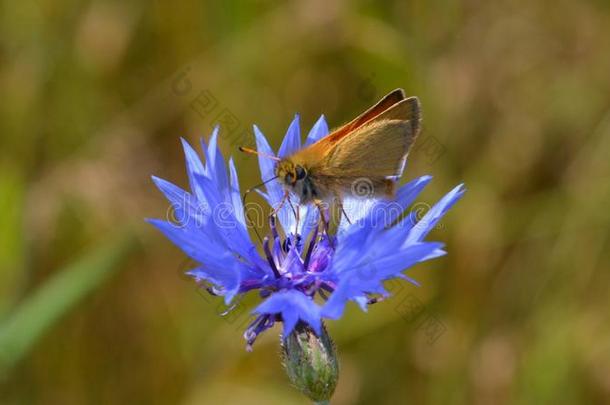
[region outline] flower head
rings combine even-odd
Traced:
[[[348,301],[355,301],[365,311],[373,296],[389,296],[383,285],[386,280],[398,277],[417,283],[402,273],[415,264],[444,254],[441,243],[423,241],[444,214],[463,195],[464,189],[460,184],[446,195],[420,218],[404,213],[432,178],[428,176],[419,177],[399,188],[394,201],[365,199],[344,202],[349,220],[341,220],[337,235],[329,235],[324,226],[320,226],[320,216],[316,206],[299,206],[295,196],[289,196],[289,203],[281,203],[285,191],[277,180],[268,182],[261,194],[269,205],[277,209],[277,215],[269,218],[270,231],[258,248],[250,237],[234,161],[230,159],[227,166],[217,145],[219,131],[217,127],[213,132],[208,145],[202,145],[205,163],[188,143],[183,140],[190,191],[186,191],[164,180],[153,177],[154,182],[169,200],[174,210],[174,220],[148,220],[199,265],[187,273],[199,282],[204,283],[212,294],[223,296],[227,306],[239,295],[255,289],[263,300],[253,311],[256,318],[243,334],[250,347],[258,335],[278,322],[283,322],[283,337],[287,338],[300,322],[307,325],[318,335],[322,332],[322,318],[336,319],[341,316]],[[277,156],[262,133],[255,125],[254,130],[259,155],[259,165],[263,181],[274,177],[274,161],[263,155]],[[277,154],[283,158],[302,147],[298,115],[290,125]],[[328,134],[328,126],[322,116],[307,135],[305,146]],[[298,206],[299,215],[295,215],[294,206]]]

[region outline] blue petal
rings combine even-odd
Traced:
[[[303,264],[303,260],[296,246],[291,246],[290,250],[286,255],[279,268],[280,273],[284,273],[301,274],[304,270]]]
[[[197,153],[185,139],[181,137],[181,141],[183,148],[184,152],[187,166],[187,173],[191,190],[199,199],[203,200],[203,194],[199,185],[195,178],[195,175],[205,175],[206,171]]]
[[[404,244],[409,244],[414,242],[421,241],[434,227],[440,219],[461,197],[465,191],[464,185],[460,184],[452,190],[430,209],[411,230]]]
[[[194,225],[180,226],[169,222],[156,219],[147,219],[147,221],[164,233],[166,237],[193,259],[199,263],[212,269],[237,269],[240,273],[242,279],[252,284],[257,281],[261,284],[266,284],[272,276],[272,272],[268,265],[258,254],[256,250],[248,251],[247,247],[241,258],[248,259],[248,263],[237,258],[234,252],[241,249],[234,249],[234,246],[228,247],[224,240],[211,234],[211,229]]]
[[[426,259],[433,252],[438,251],[443,244],[435,243],[418,243],[398,251],[392,255],[377,256],[376,254],[363,255],[360,261],[351,264],[343,262],[337,265],[344,266],[351,266],[348,272],[346,267],[335,272],[341,274],[336,288],[323,308],[322,314],[326,317],[336,319],[340,317],[348,300],[357,300],[369,293],[384,293],[383,282],[388,279],[401,276],[401,272],[411,266]],[[337,264],[333,262],[333,267]]]
[[[319,211],[315,206],[311,205],[306,206],[300,205],[301,215],[301,221],[298,228],[300,228],[297,232],[301,235],[304,240],[308,237],[315,227],[317,227],[319,223]]]
[[[309,145],[325,137],[329,133],[329,129],[324,116],[325,115],[321,115],[310,131],[306,139],[305,146]]]
[[[202,141],[202,145],[206,159],[207,168],[209,176],[208,177],[215,181],[220,192],[228,189],[228,181],[225,163],[221,152],[218,146],[218,142],[219,126],[216,126],[214,129],[210,138],[209,144],[206,151]]]
[[[220,245],[211,239],[206,239],[203,233],[197,235],[192,228],[181,226],[165,221],[157,219],[147,219],[147,221],[159,229],[170,240],[190,257],[200,263],[216,267],[220,267],[224,265],[230,267],[232,261],[237,260],[229,252]]]
[[[298,320],[305,322],[319,335],[321,334],[321,319],[320,314],[321,308],[311,298],[300,292],[295,290],[285,290],[273,294],[255,309],[253,313],[262,314],[281,314],[284,324],[283,337],[287,338],[294,328]]]
[[[181,248],[190,256],[201,263],[209,264],[222,252],[236,253],[257,268],[261,277],[267,276],[272,273],[268,263],[261,258],[250,238],[244,223],[237,218],[236,209],[231,201],[223,201],[221,194],[212,180],[206,177],[196,174],[194,179],[200,186],[205,198],[204,202],[196,201],[198,205],[205,204],[203,211],[197,206],[192,206],[192,199],[186,193],[170,183],[160,179],[154,178],[159,187],[168,197],[177,210],[177,214],[181,221],[180,225],[169,222],[156,220],[149,221],[165,233],[168,238]],[[182,210],[183,201],[189,204]],[[238,211],[243,214],[243,210]]]
[[[296,114],[288,129],[278,152],[279,157],[283,158],[292,154],[299,150],[301,146],[300,128],[299,121],[299,116],[300,115]]]
[[[256,140],[257,150],[259,153],[258,158],[262,181],[266,181],[274,177],[275,177],[275,161],[263,155],[275,156],[275,154],[262,133],[256,125],[253,127]],[[271,206],[275,206],[279,204],[284,194],[281,184],[277,181],[269,181],[266,186],[268,201]]]
[[[443,244],[438,242],[423,242],[408,247],[398,251],[393,254],[383,255],[376,255],[376,257],[371,259],[371,264],[377,271],[377,277],[383,280],[395,277],[408,267],[413,265],[430,257],[436,257],[437,253],[442,250]]]
[[[210,211],[205,201],[200,201],[189,193],[169,182],[155,176],[152,176],[153,181],[159,189],[166,197],[170,202],[174,212],[177,221],[182,224],[186,224],[190,221],[197,221],[197,223],[205,222],[207,216],[209,218]]]
[[[220,288],[220,294],[224,295],[226,304],[229,304],[239,290],[240,284],[240,273],[238,269],[234,267],[214,268],[207,266],[201,266],[185,273],[193,277],[198,281],[203,280],[207,281]],[[238,265],[238,262],[233,264]]]
[[[384,200],[373,198],[358,198],[347,194],[343,200],[343,210],[345,213],[341,219],[339,231],[341,234],[347,231],[353,224],[358,222],[367,216],[371,209],[380,204],[388,202]],[[346,216],[351,221],[347,222]]]
[[[282,204],[277,214],[279,221],[286,233],[290,233],[295,228],[296,220],[289,203],[286,201],[282,201],[285,194],[284,190],[278,180],[271,180],[266,185],[267,194],[266,192],[267,201],[271,207],[275,208]],[[262,182],[275,177],[275,161],[264,155],[275,156],[265,137],[255,125],[254,130],[257,146],[257,150],[262,153],[258,155]],[[294,208],[296,202],[292,197],[291,199]]]
[[[345,245],[358,244],[364,243],[364,239],[371,235],[372,228],[384,228],[390,226],[406,209],[423,189],[431,180],[432,176],[421,176],[404,185],[398,190],[394,201],[382,200],[378,200],[361,219],[346,227],[340,236],[341,243]]]
[[[397,192],[396,198],[396,202],[400,209],[401,213],[405,211],[409,205],[411,205],[416,198],[427,184],[432,180],[432,176],[425,175],[415,179],[401,187]],[[392,223],[400,215],[389,216],[389,222]],[[395,214],[399,211],[395,211],[394,214]]]
[[[212,210],[212,215],[214,226],[212,230],[223,240],[226,246],[240,255],[253,261],[260,257],[251,241],[246,228],[237,218],[235,212],[235,208],[231,203],[224,201],[218,191],[214,186],[214,183],[208,178],[199,176],[198,181],[202,184],[202,188],[205,195],[206,199]]]
[[[211,239],[216,239],[223,242],[226,248],[237,254],[259,268],[263,272],[268,275],[273,273],[271,269],[266,261],[262,259],[252,241],[245,225],[237,219],[234,206],[230,202],[222,201],[222,197],[214,187],[212,181],[204,177],[198,177],[205,195],[212,212],[210,222],[211,226],[206,229],[207,237]]]
[[[245,220],[244,209],[239,184],[236,168],[232,157],[229,161],[230,179],[230,193],[231,199],[234,209],[235,215],[238,220],[246,229],[247,227]]]

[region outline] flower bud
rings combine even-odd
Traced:
[[[282,348],[283,364],[288,375],[294,386],[314,401],[324,403],[330,399],[337,385],[339,369],[334,344],[323,325],[319,336],[307,325],[300,322],[286,339],[282,339]]]

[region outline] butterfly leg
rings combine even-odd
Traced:
[[[247,208],[247,205],[246,200],[249,194],[253,189],[248,189],[244,194],[242,198],[242,206],[244,207],[244,211],[247,227],[253,229],[256,236],[260,243],[263,244],[263,240],[257,229],[256,225],[250,216],[250,214]]]
[[[300,220],[300,205],[297,205],[296,210],[296,229],[298,232]]]
[[[288,199],[289,195],[289,192],[286,190],[282,198],[277,206],[273,208],[273,209],[270,214],[270,216],[276,216],[279,211]]]
[[[314,200],[314,202],[319,211],[321,220],[326,234],[327,239],[330,245],[333,249],[337,247],[335,243],[336,239],[336,226],[332,226],[331,222],[332,214],[332,207],[328,207],[328,218],[326,218],[325,213],[325,204],[320,200]]]
[[[295,234],[297,233],[299,225],[300,215],[299,209],[299,205],[298,204],[296,210],[289,197],[289,196],[286,198],[295,216],[296,223]]]
[[[346,219],[349,224],[350,224],[351,226],[352,222],[349,218],[345,210],[344,211],[344,207],[342,203],[341,202],[340,206],[342,213]]]
[[[367,305],[371,305],[382,301],[386,298],[382,296],[375,296],[373,297],[369,297],[367,304]]]
[[[339,209],[341,214],[339,215],[343,215],[346,218],[347,222],[351,225],[352,223],[345,210],[343,202],[339,195],[335,194],[334,200],[336,204]],[[341,218],[339,216],[339,223]]]
[[[287,201],[288,203],[291,208],[296,220],[296,226],[295,233],[297,232],[300,218],[299,210],[295,208],[290,199],[289,192],[290,191],[286,190],[280,202],[271,212],[269,216],[271,217],[273,216],[277,216],[278,212]]]
[[[327,235],[331,235],[330,234],[329,220],[326,219],[324,212],[324,204],[322,200],[316,199],[315,198],[314,202],[319,212],[321,221],[323,225]]]

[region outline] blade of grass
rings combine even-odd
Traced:
[[[135,237],[130,233],[126,233],[99,247],[93,249],[82,257],[58,272],[23,301],[0,325],[0,378],[4,377],[32,348],[43,334],[83,298],[97,287],[112,274],[127,255],[135,247]]]

